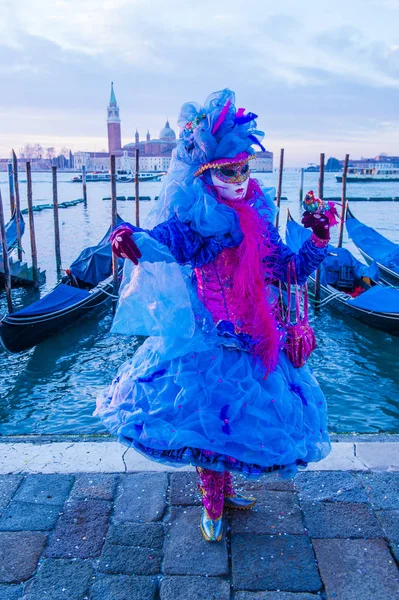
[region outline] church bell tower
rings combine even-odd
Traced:
[[[110,101],[107,110],[107,119],[108,141],[108,149],[110,154],[116,151],[120,151],[122,146],[121,141],[121,123],[119,113],[119,107],[117,103],[112,82],[111,87]]]

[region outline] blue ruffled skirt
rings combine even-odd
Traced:
[[[206,345],[191,343],[185,352],[170,359],[160,337],[149,337],[132,358],[123,365],[108,390],[99,396],[96,411],[109,431],[118,437],[121,442],[136,449],[148,458],[177,467],[189,464],[217,470],[237,471],[248,477],[257,478],[263,474],[278,470],[282,478],[289,478],[309,463],[319,461],[329,454],[331,448],[327,426],[327,412],[326,401],[316,380],[307,366],[297,369],[293,367],[284,352],[280,353],[277,369],[265,378],[262,367],[249,352],[245,341],[216,334],[210,336]]]

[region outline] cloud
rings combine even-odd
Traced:
[[[326,31],[315,39],[315,43],[320,49],[332,54],[342,73],[343,64],[349,64],[357,79],[371,79],[378,83],[383,83],[399,87],[399,49],[381,40],[376,41],[367,39],[358,28],[346,26]]]
[[[105,111],[111,80],[115,81],[116,94],[121,108],[123,137],[128,141],[137,127],[157,133],[168,116],[175,125],[179,107],[186,100],[202,101],[212,91],[228,86],[236,91],[238,103],[260,114],[259,125],[269,133],[269,138],[290,140],[299,146],[301,137],[306,140],[363,140],[368,131],[391,144],[391,135],[380,123],[389,121],[396,132],[399,80],[399,37],[392,19],[385,17],[375,0],[368,0],[367,12],[361,0],[353,0],[350,6],[342,0],[337,0],[333,9],[310,0],[304,5],[291,0],[278,7],[260,0],[254,0],[247,9],[239,0],[202,0],[201,6],[179,0],[98,0],[21,0],[17,3],[4,0],[0,6],[0,40],[2,93],[0,97],[0,117],[4,123],[0,154],[8,146],[10,138],[26,135],[26,140],[43,135],[47,139],[66,140],[75,148],[91,139],[97,145],[99,136],[105,135]],[[356,22],[356,28],[342,24],[342,13],[346,22]],[[384,27],[376,27],[384,19]]]

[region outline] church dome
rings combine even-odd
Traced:
[[[167,119],[165,126],[160,132],[159,137],[161,140],[170,141],[175,141],[176,139],[176,135],[174,131],[170,126],[169,122]]]

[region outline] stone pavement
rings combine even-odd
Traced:
[[[399,472],[345,471],[301,471],[294,480],[284,481],[274,475],[257,482],[239,481],[239,485],[259,498],[256,509],[248,512],[231,512],[227,514],[224,541],[218,544],[205,543],[199,530],[200,500],[196,490],[196,474],[191,472],[153,473],[0,474],[0,600],[333,600],[399,600]]]

